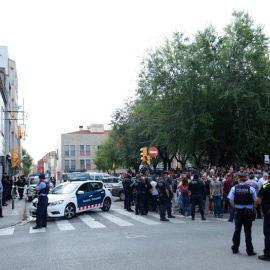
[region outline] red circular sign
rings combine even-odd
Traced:
[[[158,155],[158,149],[155,147],[150,147],[148,150],[148,155],[151,157],[157,157]]]

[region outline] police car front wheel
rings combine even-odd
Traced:
[[[103,212],[104,211],[106,212],[110,210],[111,202],[112,201],[108,198],[105,198],[104,202],[103,203],[103,207],[101,208]]]
[[[75,215],[75,211],[76,213],[75,208],[76,207],[72,204],[69,204],[65,207],[64,216],[65,218],[70,219],[74,217]]]

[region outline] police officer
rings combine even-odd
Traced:
[[[228,196],[228,197],[233,208],[235,208],[235,229],[232,240],[234,245],[231,248],[233,253],[235,254],[239,252],[240,238],[241,234],[242,224],[244,226],[246,245],[246,251],[249,256],[256,255],[252,243],[252,238],[251,234],[252,222],[254,218],[253,212],[254,206],[254,202],[256,199],[256,193],[255,189],[245,183],[248,175],[241,172],[237,172],[239,184],[233,187],[232,188]]]
[[[131,180],[132,176],[132,172],[133,171],[129,170],[125,179],[124,180],[125,199],[125,206],[126,210],[130,212],[134,212],[135,211],[131,209],[131,206],[133,194],[133,187],[135,183]]]
[[[16,184],[18,188],[19,198],[20,200],[23,199],[24,189],[25,183],[26,185],[26,179],[25,181],[24,175],[20,176],[19,176],[17,181]]]
[[[140,174],[141,173],[136,173],[136,178],[135,185],[136,195],[135,214],[138,215],[139,215],[139,212],[142,215],[146,215],[144,206],[146,193],[146,185]]]
[[[203,207],[203,199],[205,192],[204,186],[202,181],[199,178],[199,176],[197,172],[196,172],[193,177],[192,181],[190,182],[188,186],[189,190],[191,193],[191,199],[192,205],[191,212],[192,220],[195,220],[195,205],[197,204],[199,205],[199,209],[201,214],[201,218],[202,220],[206,220],[204,213],[205,214]]]
[[[265,246],[264,251],[264,255],[258,256],[258,259],[268,261],[270,261],[270,181],[268,177],[268,181],[264,184],[263,184],[257,195],[257,196],[254,208],[255,208],[255,210],[257,205],[262,204],[262,208],[264,215],[263,231],[264,233],[265,238],[264,242]]]
[[[152,195],[152,185],[150,184],[151,180],[151,178],[149,177],[145,177],[144,182],[145,180],[145,189],[144,206],[145,214],[148,214],[149,210],[150,203]]]
[[[48,195],[50,187],[48,183],[45,180],[45,174],[41,173],[39,176],[40,181],[36,188],[36,189],[38,196],[37,212],[36,221],[36,226],[32,228],[34,229],[40,229],[47,226],[47,215]]]
[[[163,177],[159,182],[157,185],[158,193],[159,197],[160,209],[160,220],[163,221],[170,221],[165,216],[169,200],[169,185],[167,179],[168,181],[168,175],[165,171],[162,176]]]
[[[172,207],[173,191],[173,180],[170,178],[168,176],[167,171],[164,175],[163,173],[163,177],[166,177],[167,179],[167,180],[169,187],[169,199],[167,205],[167,209],[166,209],[168,214],[168,218],[174,218],[176,217],[172,215]]]

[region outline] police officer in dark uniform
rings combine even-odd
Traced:
[[[23,200],[24,188],[26,184],[26,179],[25,181],[24,175],[20,176],[19,175],[17,182],[16,180],[16,184],[18,188],[19,197],[20,201],[22,198]]]
[[[36,189],[38,196],[37,212],[36,219],[36,226],[32,228],[34,229],[40,229],[47,226],[47,217],[48,195],[50,187],[48,183],[45,180],[45,174],[41,173],[39,176],[40,181]]]
[[[150,203],[152,195],[152,185],[150,184],[151,180],[151,178],[149,177],[145,177],[144,182],[145,180],[145,190],[146,188],[145,192],[144,205],[145,214],[148,214],[149,210]]]
[[[131,205],[133,197],[133,187],[135,183],[136,182],[132,182],[131,177],[132,179],[132,172],[133,171],[129,170],[125,179],[124,180],[125,199],[125,207],[127,211],[131,212],[135,211],[131,209]]]
[[[135,186],[136,195],[135,214],[138,215],[139,215],[139,212],[142,215],[146,215],[145,212],[144,204],[145,204],[146,189],[146,185],[140,174],[141,173],[136,173],[136,177]]]
[[[199,209],[201,214],[201,218],[202,220],[206,220],[203,205],[203,198],[205,193],[205,189],[203,183],[199,178],[199,176],[197,172],[196,172],[193,177],[192,181],[190,182],[188,186],[189,190],[191,193],[191,201],[192,205],[191,212],[192,220],[195,220],[195,207],[197,203],[199,205]]]
[[[165,216],[169,200],[169,185],[167,179],[168,181],[168,175],[165,171],[162,176],[164,177],[158,182],[157,186],[159,198],[160,208],[160,220],[163,221],[170,221]]]
[[[166,209],[168,214],[168,218],[174,218],[176,217],[172,215],[172,207],[173,191],[173,181],[169,176],[168,178],[168,174],[165,173],[166,174],[164,174],[166,178],[167,176],[167,180],[169,187],[169,199],[167,205],[167,209]]]
[[[269,176],[268,178],[268,182],[265,183],[258,192],[254,208],[256,209],[257,205],[262,204],[262,209],[264,216],[263,231],[265,238],[264,242],[265,246],[264,251],[264,255],[258,256],[258,259],[268,261],[270,261],[270,185]]]
[[[252,238],[251,233],[252,223],[255,218],[253,214],[254,204],[255,199],[256,201],[256,193],[255,189],[245,183],[248,175],[241,172],[237,172],[239,185],[235,185],[231,190],[228,197],[233,208],[235,208],[235,229],[232,240],[234,245],[231,248],[233,253],[235,254],[239,252],[240,238],[241,234],[242,224],[244,226],[246,245],[246,251],[249,256],[256,255],[252,243]]]

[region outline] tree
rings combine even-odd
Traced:
[[[113,116],[112,127],[119,144],[119,152],[121,152],[122,166],[138,168],[139,148],[146,146],[154,146],[158,148],[165,167],[170,168],[171,159],[175,158],[184,165],[189,157],[193,158],[196,166],[201,166],[203,160],[214,165],[237,164],[260,160],[270,149],[270,141],[267,135],[270,131],[270,78],[269,39],[264,35],[262,26],[256,27],[248,14],[241,12],[234,12],[232,21],[224,30],[223,34],[218,34],[213,26],[206,27],[203,31],[197,32],[192,41],[183,35],[175,32],[171,40],[167,39],[164,44],[153,50],[149,50],[143,60],[135,100],[131,102],[126,102],[123,108],[118,109]]]
[[[31,169],[31,167],[33,163],[33,159],[29,154],[26,149],[22,148],[22,161],[24,173],[25,176],[29,176],[28,175]]]

